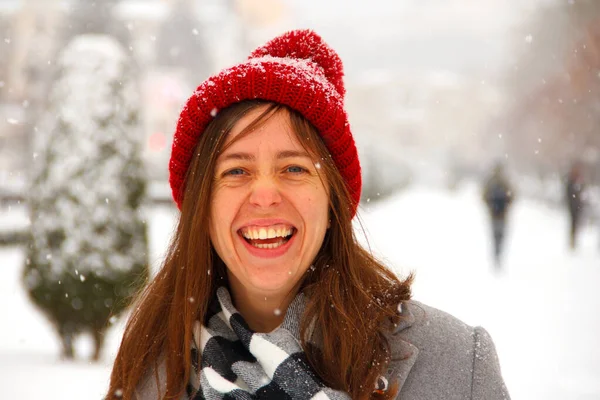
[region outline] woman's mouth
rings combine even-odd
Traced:
[[[250,226],[240,229],[239,232],[243,239],[252,246],[259,249],[275,249],[287,243],[298,230],[292,226],[277,224],[278,225],[266,226]]]

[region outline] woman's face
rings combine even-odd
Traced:
[[[322,244],[328,225],[328,191],[318,174],[318,167],[300,143],[290,126],[288,113],[280,111],[270,117],[261,127],[236,141],[219,155],[215,169],[210,214],[210,235],[213,246],[227,267],[231,289],[264,296],[291,293],[315,258]],[[251,111],[235,125],[225,143],[230,143],[240,132],[265,110],[264,106]]]

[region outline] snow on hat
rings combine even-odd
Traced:
[[[338,54],[323,41],[321,37],[311,30],[294,30],[277,37],[253,51],[246,61],[226,69],[204,81],[188,100],[180,115],[173,141],[171,157],[169,164],[169,179],[175,204],[181,209],[185,188],[184,180],[192,158],[194,149],[202,133],[218,111],[243,100],[260,99],[283,104],[299,112],[316,127],[336,166],[344,179],[353,201],[351,212],[354,217],[359,202],[362,184],[360,163],[344,105],[343,66]]]

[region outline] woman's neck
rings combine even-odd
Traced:
[[[297,291],[296,290],[291,293],[276,293],[268,294],[252,292],[240,285],[230,281],[231,296],[235,307],[241,314],[248,325],[253,331],[263,333],[271,332],[275,329],[283,322],[288,306],[292,301]]]

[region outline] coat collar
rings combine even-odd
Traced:
[[[418,356],[419,350],[417,347],[403,338],[402,332],[411,327],[415,321],[415,317],[407,302],[402,302],[398,308],[402,317],[389,339],[391,354],[391,360],[388,366],[388,379],[390,383],[397,382],[399,392],[400,392]]]

